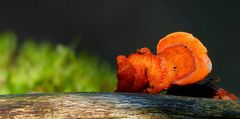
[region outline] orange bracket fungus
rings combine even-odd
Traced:
[[[180,90],[176,92],[172,87],[176,86],[180,87],[184,89],[189,89],[183,87],[189,86],[193,89],[199,87],[197,83],[203,81],[206,76],[211,72],[212,68],[212,64],[210,59],[207,54],[207,50],[205,46],[196,38],[192,34],[184,32],[176,32],[170,34],[163,38],[159,40],[159,43],[157,45],[157,51],[156,55],[151,52],[148,48],[142,48],[136,51],[138,52],[132,54],[127,57],[123,55],[117,56],[117,60],[118,70],[117,74],[118,78],[118,82],[116,92],[133,92],[154,93],[158,93],[164,90],[175,93],[180,94]],[[212,91],[213,93],[209,98],[226,99],[231,99],[233,100],[238,99],[234,95],[229,93],[223,89],[219,89],[214,87]],[[201,96],[204,97],[209,97],[207,96]],[[203,85],[206,86],[211,86],[207,85]]]

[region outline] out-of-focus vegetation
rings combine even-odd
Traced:
[[[40,92],[73,92],[80,91],[84,92],[103,91],[113,91],[115,87],[116,83],[116,78],[114,70],[110,66],[107,62],[105,62],[95,55],[91,55],[85,52],[80,53],[76,52],[69,46],[59,45],[55,45],[48,42],[43,42],[37,43],[33,40],[28,39],[21,43],[17,43],[17,38],[15,34],[10,32],[0,33],[0,94],[17,93]]]

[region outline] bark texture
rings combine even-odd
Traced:
[[[168,96],[158,95],[130,93],[37,93],[35,94],[4,95],[0,95],[0,118],[14,118],[33,119],[37,118],[41,119],[48,118],[66,119],[73,118],[159,118],[163,119],[176,118],[182,118],[186,119],[191,118],[240,118],[240,101],[231,101],[210,99],[198,98],[185,97],[177,96]]]

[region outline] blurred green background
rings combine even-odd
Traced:
[[[40,41],[36,42],[35,40],[30,38],[26,38],[23,42],[18,42],[17,36],[12,32],[4,32],[0,34],[0,94],[7,94],[39,92],[79,92],[77,91],[86,92],[95,92],[102,91],[106,92],[115,90],[116,80],[116,75],[115,71],[108,63],[98,56],[87,52],[81,51],[79,52],[74,50],[76,45],[71,45],[53,44],[46,41]]]

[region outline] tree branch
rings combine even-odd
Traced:
[[[198,98],[185,97],[175,96],[168,96],[158,95],[130,93],[37,93],[35,94],[4,95],[0,95],[0,118],[25,118],[23,119],[32,118],[90,118],[167,118],[165,119],[172,118],[240,118],[240,101],[231,101],[210,99]]]

